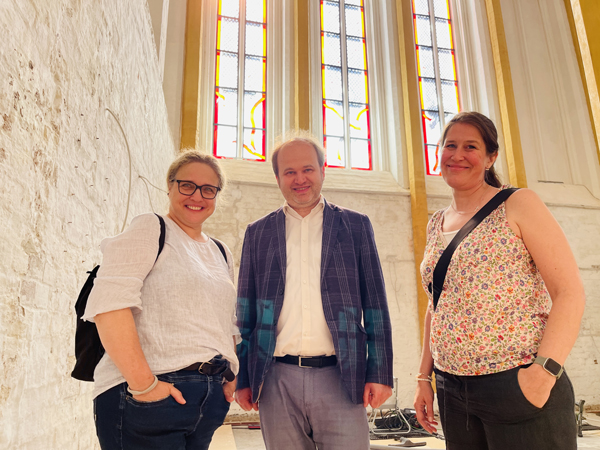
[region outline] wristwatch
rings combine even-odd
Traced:
[[[543,357],[538,355],[532,363],[541,365],[546,371],[557,379],[559,379],[562,374],[564,370],[562,366],[557,362],[551,358]]]

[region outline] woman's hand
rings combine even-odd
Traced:
[[[177,389],[170,383],[164,382],[159,380],[157,386],[149,392],[143,395],[133,396],[136,401],[143,402],[153,402],[161,400],[171,396],[180,404],[184,404],[187,402],[183,397],[182,393]]]
[[[518,383],[523,394],[530,403],[538,408],[542,408],[549,399],[552,388],[556,382],[556,378],[544,370],[542,366],[538,364],[533,364],[529,367],[518,371]]]
[[[434,419],[433,406],[434,395],[431,383],[423,381],[418,381],[414,402],[414,406],[416,413],[417,420],[426,431],[432,434],[437,433],[437,429],[432,425],[439,425]]]
[[[223,384],[223,390],[225,398],[231,404],[234,400],[234,396],[236,388],[237,382],[237,376],[233,381],[229,382],[225,382],[225,384]]]

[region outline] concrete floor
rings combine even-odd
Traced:
[[[235,428],[234,430],[231,425],[225,425],[217,429],[209,450],[265,450],[265,448],[260,430],[254,430]],[[600,450],[600,431],[585,431],[583,437],[578,439],[578,449]],[[424,450],[439,449],[445,449],[443,441],[433,438],[409,438],[413,442],[427,442],[427,446],[417,447],[413,448]],[[371,441],[371,445],[377,448],[385,447],[398,442],[391,440],[378,440]],[[600,426],[600,417],[593,414],[585,414],[586,420],[591,425]],[[390,447],[391,450],[399,447]]]

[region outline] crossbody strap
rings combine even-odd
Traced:
[[[454,252],[458,246],[469,233],[475,228],[490,214],[501,204],[519,189],[517,188],[508,188],[500,191],[479,210],[458,232],[443,252],[435,267],[433,274],[433,282],[429,282],[428,291],[433,294],[433,301],[434,311],[436,308],[443,288],[448,267]]]

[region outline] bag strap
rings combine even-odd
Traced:
[[[166,231],[166,225],[164,219],[159,215],[155,213],[155,214],[158,218],[160,223],[160,227],[161,231],[160,232],[158,253],[155,262],[156,262],[164,247]]]
[[[475,228],[502,203],[518,190],[518,188],[508,188],[500,191],[479,210],[458,232],[443,252],[436,265],[433,274],[433,283],[429,282],[428,291],[433,294],[433,304],[435,312],[443,288],[448,267],[454,252],[458,246],[469,233]]]
[[[224,247],[222,243],[218,240],[212,237],[209,238],[217,245],[225,260],[227,264],[228,265],[229,265]]]

